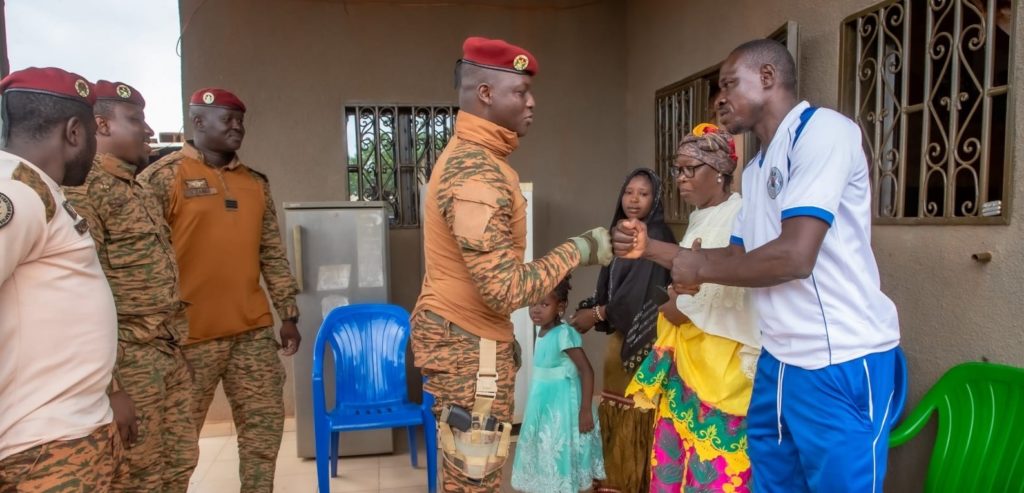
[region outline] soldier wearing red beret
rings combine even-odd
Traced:
[[[460,110],[453,135],[432,171],[425,198],[424,242],[426,271],[420,297],[412,316],[412,343],[416,364],[428,378],[424,388],[436,397],[435,411],[443,422],[461,412],[471,412],[485,424],[488,415],[503,424],[498,430],[511,426],[515,377],[519,361],[510,313],[545,298],[574,267],[609,263],[612,259],[610,239],[605,228],[595,229],[566,241],[541,258],[524,264],[526,236],[526,203],[520,189],[518,175],[507,161],[533,123],[535,102],[531,89],[534,77],[539,73],[539,62],[529,51],[501,40],[472,37],[465,41],[457,69]],[[507,447],[499,445],[483,456],[472,456],[458,442],[475,440],[484,434],[449,432],[443,424],[441,442],[444,446],[443,487],[446,492],[495,492],[501,488],[501,464],[507,457]]]
[[[272,492],[284,421],[284,369],[277,351],[289,356],[298,350],[300,337],[296,324],[299,315],[295,299],[298,290],[283,249],[275,207],[267,177],[243,164],[237,154],[245,135],[244,118],[246,107],[237,96],[223,89],[206,88],[196,91],[190,99],[189,118],[192,124],[194,140],[188,141],[182,149],[163,158],[141,173],[140,180],[155,196],[171,230],[171,237],[180,270],[181,297],[188,303],[188,337],[182,351],[194,369],[193,420],[198,432],[201,428],[219,382],[223,382],[237,428],[242,492]],[[261,275],[281,321],[281,346],[274,335],[272,309],[260,284]]]
[[[191,403],[192,379],[181,349],[188,332],[184,303],[180,300],[177,261],[171,243],[170,230],[153,198],[135,178],[148,163],[149,141],[154,133],[145,120],[145,100],[138,90],[126,83],[101,80],[96,83],[94,112],[97,125],[97,154],[85,185],[65,189],[77,211],[88,221],[101,263],[114,295],[118,314],[119,348],[114,383],[133,399],[139,421],[130,425],[122,436],[130,447],[126,452],[129,466],[121,468],[113,480],[112,491],[151,491],[184,492],[198,460],[197,430],[193,423]]]
[[[81,185],[89,172],[96,149],[96,127],[92,110],[96,95],[93,85],[79,75],[54,68],[31,68],[13,73],[0,81],[5,127],[5,147],[0,153],[0,491],[108,491],[120,457],[121,443],[112,420],[135,421],[123,393],[108,394],[117,347],[117,321],[114,301],[85,222],[68,203],[60,185]]]

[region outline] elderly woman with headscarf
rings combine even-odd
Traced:
[[[746,416],[752,391],[754,370],[760,349],[759,335],[747,289],[705,284],[693,295],[669,293],[675,301],[663,305],[653,350],[636,373],[625,394],[633,397],[638,406],[656,409],[653,443],[651,454],[651,492],[705,491],[750,492],[751,465],[747,455]],[[731,192],[732,179],[737,163],[733,138],[712,124],[701,124],[681,141],[672,173],[684,201],[696,207],[680,246],[726,247],[741,201],[738,194]]]
[[[573,316],[572,325],[582,333],[594,328],[609,335],[603,371],[603,385],[598,409],[607,478],[601,482],[598,492],[646,492],[649,478],[649,461],[654,413],[649,409],[637,409],[623,393],[636,370],[650,351],[657,334],[658,298],[665,299],[665,287],[671,280],[668,270],[649,260],[630,260],[617,258],[600,272],[595,297]],[[675,244],[675,237],[664,221],[661,181],[655,172],[646,168],[638,168],[626,176],[611,225],[626,219],[643,221],[651,238]]]

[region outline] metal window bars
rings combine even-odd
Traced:
[[[1012,177],[1013,96],[1009,72],[1013,37],[1011,21],[1007,31],[997,27],[996,16],[1000,7],[1014,10],[1006,0],[889,0],[844,20],[841,42],[840,98],[842,110],[856,121],[861,128],[871,168],[873,208],[877,223],[910,224],[1007,224]]]
[[[385,201],[389,207],[389,218],[392,228],[419,228],[419,191],[429,178],[432,167],[453,133],[457,108],[452,106],[377,105],[353,105],[345,107],[349,201]]]

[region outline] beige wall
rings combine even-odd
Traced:
[[[960,362],[984,359],[1024,367],[1024,333],[1019,322],[1024,316],[1021,281],[1024,277],[1024,230],[1024,169],[1024,126],[1018,118],[1014,135],[1017,176],[1011,226],[945,227],[875,226],[874,245],[882,276],[882,286],[899,307],[904,347],[909,361],[911,384],[908,407],[914,405],[945,370]],[[683,1],[628,1],[627,20],[627,141],[629,162],[644,162],[653,159],[653,94],[659,88],[719,62],[733,46],[749,39],[768,35],[788,19],[799,23],[801,87],[803,97],[818,105],[837,106],[839,27],[844,18],[878,2],[874,0],[843,0],[830,2],[738,0],[730,3],[727,13],[717,2],[702,0]],[[920,491],[934,433],[924,432],[920,438],[891,454],[889,484],[890,491]],[[1024,118],[1024,98],[1020,89],[1024,81],[1024,36],[1016,36],[1015,59],[1016,114]],[[995,260],[982,266],[970,258],[972,253],[991,250]],[[1017,2],[1017,33],[1024,32],[1021,2]]]
[[[608,220],[622,175],[636,165],[653,165],[653,96],[656,89],[719,62],[734,44],[768,34],[789,19],[799,24],[802,95],[816,104],[836,107],[840,23],[844,17],[874,4],[876,0],[842,0],[834,2],[737,0],[725,11],[711,0],[611,1],[573,10],[518,10],[496,7],[411,7],[359,4],[344,7],[340,1],[181,0],[183,20],[202,3],[183,36],[184,95],[200,85],[217,85],[235,89],[250,107],[243,157],[254,167],[269,175],[277,201],[339,200],[346,196],[341,108],[347,102],[452,103],[451,72],[463,38],[473,34],[501,37],[528,47],[539,58],[542,72],[536,82],[538,121],[512,161],[524,180],[535,182],[536,248],[539,253],[567,236]],[[884,288],[899,308],[912,382],[909,405],[913,405],[942,372],[958,362],[983,359],[1024,366],[1024,336],[1016,323],[1024,313],[1019,297],[1024,270],[1021,226],[1024,203],[1022,180],[1018,178],[1012,225],[980,227],[876,226],[874,240]],[[392,232],[393,301],[410,307],[418,291],[420,264],[418,231]],[[918,491],[931,445],[927,434],[891,456],[890,490]],[[589,270],[577,275],[574,300],[592,292],[596,272]],[[1024,37],[1017,36],[1014,85],[1024,84]],[[599,369],[603,339],[595,333],[587,337],[588,352]],[[1014,137],[1017,166],[1024,157],[1024,128],[1018,120]],[[969,258],[972,253],[985,250],[994,252],[993,263],[980,266]],[[212,412],[210,417],[228,417],[222,402]],[[1016,97],[1015,112],[1024,117],[1024,98]],[[1019,1],[1016,32],[1023,32]]]
[[[182,0],[180,10],[185,20],[202,4],[189,23],[183,37],[183,96],[202,86],[222,86],[236,91],[250,109],[246,119],[248,133],[241,153],[246,163],[269,175],[276,202],[347,199],[342,117],[342,106],[349,102],[414,103],[453,103],[452,72],[464,38],[470,35],[500,37],[529,48],[538,58],[542,73],[534,80],[538,114],[530,134],[511,160],[524,182],[535,182],[536,252],[542,252],[574,234],[610,220],[614,197],[626,168],[624,102],[625,87],[624,56],[626,44],[623,28],[624,3],[611,1],[573,10],[523,10],[488,7],[410,7],[358,4],[345,6],[339,1],[224,0],[213,2]],[[394,301],[410,309],[419,290],[421,263],[418,231],[395,230],[391,237],[392,296]],[[592,290],[597,273],[589,271],[578,274],[576,298]],[[217,399],[209,419],[223,420],[230,417],[222,397]],[[602,339],[597,334],[587,337],[593,358],[599,358]]]

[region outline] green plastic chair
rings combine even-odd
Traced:
[[[918,434],[929,421],[933,412],[938,413],[938,429],[925,488],[925,492],[992,492],[1024,492],[1024,369],[996,364],[971,362],[958,365],[947,371],[899,426],[890,433],[889,447],[898,447]]]

